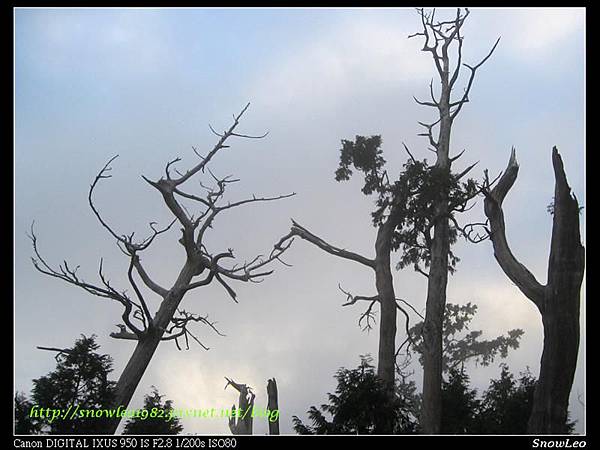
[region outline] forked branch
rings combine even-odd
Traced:
[[[514,284],[533,302],[541,309],[543,304],[544,288],[536,279],[534,275],[522,264],[514,256],[507,242],[502,204],[504,199],[516,180],[519,168],[516,158],[516,152],[513,148],[505,171],[494,188],[485,190],[484,210],[490,225],[490,237],[493,245],[495,257],[503,270]]]

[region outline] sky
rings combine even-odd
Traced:
[[[207,237],[214,252],[232,248],[241,262],[268,251],[289,229],[292,218],[335,245],[372,257],[376,231],[369,220],[374,201],[360,193],[360,179],[340,184],[334,180],[341,140],[380,133],[389,174],[398,173],[406,157],[402,142],[418,157],[433,160],[417,122],[434,119],[433,111],[414,102],[413,95],[425,99],[435,69],[429,54],[421,51],[422,42],[407,35],[419,31],[420,19],[413,9],[40,9],[16,8],[15,13],[14,265],[15,389],[30,392],[32,380],[55,368],[54,355],[35,346],[69,347],[81,334],[97,334],[101,352],[112,355],[116,380],[134,348],[134,343],[110,338],[120,319],[120,305],[36,272],[31,263],[32,249],[27,234],[34,219],[40,252],[55,265],[67,259],[86,279],[95,281],[100,257],[113,285],[127,288],[127,261],[87,205],[87,191],[97,172],[114,154],[113,177],[98,186],[94,199],[104,218],[120,233],[145,234],[151,220],[165,225],[172,219],[157,192],[140,177],[161,178],[166,162],[181,156],[180,169],[198,163],[191,146],[206,154],[217,141],[207,125],[223,131],[247,102],[251,103],[239,126],[240,132],[269,135],[261,140],[236,139],[210,163],[214,173],[241,179],[228,193],[228,200],[296,192],[293,198],[235,209],[221,215]],[[308,243],[297,239],[285,256],[292,267],[280,266],[260,284],[237,283],[238,305],[217,284],[190,292],[180,306],[216,321],[223,338],[200,326],[194,330],[210,351],[195,346],[179,352],[172,342],[162,342],[129,407],[139,407],[153,384],[179,408],[227,408],[237,401],[237,392],[225,388],[225,376],[254,387],[257,406],[266,406],[266,379],[277,378],[282,433],[292,433],[291,416],[305,417],[310,405],[320,405],[335,388],[334,372],[341,367],[356,368],[361,354],[377,354],[377,332],[363,333],[357,324],[362,305],[346,307],[337,283],[355,294],[374,295],[373,275],[360,265],[325,254]],[[545,284],[552,218],[546,210],[554,191],[550,149],[559,147],[570,184],[581,205],[585,207],[585,9],[473,9],[464,28],[464,62],[478,62],[501,36],[496,52],[478,72],[470,97],[452,129],[451,155],[467,149],[455,166],[458,171],[479,160],[472,174],[480,178],[486,168],[495,175],[505,167],[513,145],[520,165],[519,177],[504,204],[508,238],[514,254]],[[518,327],[526,331],[520,346],[505,360],[514,374],[529,368],[537,375],[543,340],[541,319],[534,305],[507,279],[494,259],[490,241],[475,245],[459,242],[454,249],[461,260],[448,285],[448,302],[479,305],[471,329],[481,329],[488,339]],[[156,241],[143,257],[148,273],[163,286],[171,286],[185,260],[176,228]],[[569,407],[579,432],[585,431],[585,283],[582,292],[582,343]],[[407,269],[394,273],[395,292],[423,312],[427,286],[423,277]],[[226,420],[189,418],[183,421],[186,433],[229,433]],[[469,375],[480,393],[500,371],[498,360],[488,367],[468,365]],[[463,221],[482,219],[483,209],[480,201]],[[255,419],[255,434],[267,433],[267,422]],[[422,371],[414,364],[414,379],[420,389]],[[148,293],[151,310],[158,308],[158,299]],[[466,81],[464,72],[456,92],[459,96]],[[201,186],[192,180],[189,189],[201,193]],[[585,208],[582,214],[582,237],[585,246]],[[452,10],[438,10],[438,17],[454,15]]]

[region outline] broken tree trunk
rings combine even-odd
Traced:
[[[279,424],[279,417],[277,414],[277,419],[271,422],[272,411],[279,411],[278,404],[278,393],[277,384],[275,378],[268,380],[267,385],[267,395],[268,399],[267,406],[268,413],[267,418],[268,418],[269,434],[272,435],[280,435]]]
[[[239,392],[238,405],[237,410],[234,404],[232,405],[231,416],[229,419],[229,427],[233,435],[252,435],[253,427],[253,412],[255,396],[250,387],[244,384],[239,384],[226,377],[227,383],[226,387],[230,385]]]
[[[566,432],[565,425],[567,420],[569,397],[575,373],[579,343],[580,288],[582,283],[585,263],[585,250],[581,243],[579,224],[579,205],[568,184],[562,160],[555,146],[551,152],[555,179],[555,188],[551,245],[548,267],[548,280],[546,285],[541,285],[532,273],[514,257],[507,243],[502,202],[517,178],[519,165],[513,148],[507,168],[494,189],[486,193],[485,213],[490,223],[490,235],[496,259],[505,273],[537,307],[542,317],[544,339],[539,378],[536,384],[532,410],[527,429],[532,434],[561,434]]]

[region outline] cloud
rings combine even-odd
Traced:
[[[16,211],[16,303],[17,381],[23,387],[53,366],[53,358],[36,354],[35,344],[50,339],[53,345],[69,345],[79,332],[96,332],[107,342],[101,347],[115,357],[115,377],[127,361],[133,346],[111,341],[105,336],[118,318],[119,308],[83,297],[80,292],[35,273],[29,261],[31,249],[25,233],[33,217],[42,221],[46,253],[51,260],[73,259],[93,276],[99,255],[106,257],[115,285],[127,285],[118,252],[90,212],[84,197],[90,179],[113,151],[127,155],[98,199],[114,226],[123,230],[146,229],[148,216],[164,224],[169,213],[141,183],[139,195],[127,180],[160,173],[166,160],[188,150],[188,143],[213,143],[213,136],[196,131],[197,124],[228,117],[247,97],[252,101],[251,114],[244,117],[244,131],[267,128],[272,132],[266,140],[241,142],[215,160],[216,173],[241,176],[240,191],[231,190],[232,199],[258,194],[297,191],[299,196],[275,206],[236,212],[213,230],[211,245],[235,245],[236,256],[263,251],[290,226],[287,217],[294,217],[337,244],[371,255],[374,233],[368,214],[372,203],[351,186],[334,183],[330,176],[337,163],[339,138],[368,133],[383,133],[388,167],[399,168],[406,154],[394,151],[405,138],[426,154],[415,121],[428,113],[411,101],[411,96],[426,97],[433,66],[430,55],[421,51],[422,41],[406,38],[420,26],[415,13],[394,11],[329,13],[325,30],[314,26],[314,14],[297,29],[285,26],[285,33],[248,15],[240,22],[276,34],[286,52],[283,56],[257,38],[225,40],[205,27],[146,11],[69,11],[17,14],[17,85],[31,94],[17,98],[18,107],[45,114],[17,115],[19,138],[15,147],[18,207]],[[228,339],[206,335],[211,351],[178,352],[172,343],[160,347],[141,384],[132,407],[139,406],[151,383],[181,408],[230,407],[237,397],[232,389],[223,390],[225,374],[254,387],[264,406],[266,378],[275,376],[279,384],[282,432],[291,432],[291,414],[304,416],[309,405],[318,404],[336,387],[332,375],[339,366],[356,367],[359,354],[377,351],[377,333],[365,334],[355,325],[361,310],[342,308],[338,281],[355,293],[373,294],[372,275],[297,241],[286,259],[295,267],[280,269],[261,286],[237,286],[241,304],[231,302],[218,284],[185,299],[185,307],[219,320]],[[546,263],[550,221],[545,210],[553,184],[548,158],[543,160],[543,170],[536,170],[555,136],[573,151],[567,158],[569,181],[578,186],[580,116],[571,116],[567,96],[579,107],[579,66],[556,64],[554,49],[580,49],[576,40],[584,17],[582,10],[474,10],[464,61],[477,62],[501,34],[502,43],[481,78],[453,136],[454,150],[469,149],[466,157],[496,171],[504,168],[511,143],[519,146],[523,172],[508,205],[511,242],[522,261],[542,278]],[[472,301],[480,306],[472,326],[490,338],[516,327],[527,330],[520,348],[509,355],[512,371],[529,365],[537,371],[542,341],[541,321],[537,310],[506,278],[494,262],[490,247],[460,248],[461,268],[449,283],[449,302]],[[148,256],[149,269],[161,284],[174,280],[182,249],[165,236]],[[398,292],[421,309],[426,295],[424,279],[406,271],[394,274]],[[226,420],[188,419],[184,432],[229,432]],[[79,320],[63,324],[49,336],[43,324],[65,312]],[[484,388],[498,368],[473,368],[472,380]],[[230,63],[247,54],[243,77]],[[69,224],[54,211],[67,211],[79,221]],[[215,47],[210,59],[199,43]],[[266,421],[256,421],[256,434],[266,429]],[[579,373],[573,392],[584,391]],[[420,368],[416,367],[415,380],[420,383]]]
[[[421,82],[428,77],[431,71],[431,66],[428,56],[420,53],[421,43],[414,39],[409,40],[407,37],[412,28],[390,21],[386,22],[364,17],[339,22],[329,31],[323,35],[316,36],[308,42],[290,49],[288,57],[273,64],[264,71],[255,88],[256,92],[253,96],[271,107],[291,107],[296,108],[308,102],[314,103],[317,98],[319,104],[332,107],[338,104],[339,100],[366,91],[370,93],[380,92],[413,81]]]
[[[520,14],[516,16],[515,25],[515,33],[511,35],[511,40],[514,45],[524,51],[532,52],[535,51],[548,51],[559,42],[569,36],[574,32],[582,28],[585,17],[585,10],[581,9],[564,9],[531,9],[525,10],[524,14]]]
[[[550,57],[554,54],[552,50],[557,48],[584,28],[585,18],[585,8],[524,8],[522,9],[479,10],[473,10],[475,17],[468,25],[469,29],[477,30],[477,34],[484,36],[489,36],[488,41],[493,42],[494,37],[501,36],[501,47],[507,50],[507,56],[531,62]]]
[[[148,71],[155,71],[165,66],[164,61],[170,54],[163,22],[153,11],[144,11],[136,13],[126,10],[93,11],[79,10],[40,11],[23,9],[16,13],[19,26],[16,40],[17,44],[24,45],[27,50],[27,54],[19,53],[40,74],[50,73],[61,77],[82,71],[121,76],[131,73],[148,75]]]

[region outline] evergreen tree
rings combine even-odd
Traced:
[[[16,392],[14,399],[14,433],[20,435],[38,434],[40,431],[40,424],[31,417],[30,416],[30,412],[34,404],[27,398],[25,394],[21,392]]]
[[[56,357],[57,364],[55,370],[33,381],[33,387],[31,401],[28,405],[37,406],[37,417],[31,417],[41,432],[51,434],[88,434],[101,433],[105,425],[105,419],[86,417],[67,417],[63,419],[50,420],[39,415],[39,409],[47,408],[77,411],[77,406],[82,410],[95,410],[108,408],[113,398],[115,383],[108,380],[108,376],[112,370],[112,358],[108,355],[101,355],[96,352],[100,346],[95,342],[95,336],[87,337],[82,335],[75,343],[71,349],[65,349],[59,352]]]
[[[520,374],[518,379],[511,373],[506,365],[502,365],[500,377],[495,380],[491,380],[489,387],[483,395],[481,402],[480,409],[475,421],[474,432],[481,434],[528,434],[527,425],[532,410],[534,390],[537,380],[528,370]],[[569,434],[573,432],[575,424],[567,418],[561,433]]]
[[[128,420],[124,429],[123,434],[148,435],[148,434],[175,435],[180,433],[184,430],[179,418],[169,413],[173,410],[172,400],[167,400],[163,402],[163,396],[160,395],[156,387],[152,385],[152,392],[144,397],[144,404],[143,409],[149,415],[138,415]]]
[[[313,426],[306,426],[297,416],[293,416],[293,424],[295,431],[299,434],[374,434],[376,424],[384,415],[392,418],[394,434],[415,433],[417,424],[413,412],[415,407],[416,399],[414,383],[410,383],[395,391],[395,395],[391,399],[383,382],[377,375],[370,356],[361,356],[361,364],[355,369],[340,368],[335,375],[338,385],[334,394],[328,394],[329,403],[321,405],[320,410],[312,405],[307,413]],[[330,421],[327,416],[332,416]]]
[[[476,390],[470,388],[470,378],[464,370],[450,369],[447,381],[443,380],[442,393],[442,411],[441,434],[472,434],[473,426],[473,422],[479,406],[479,402],[476,397],[477,393]]]

